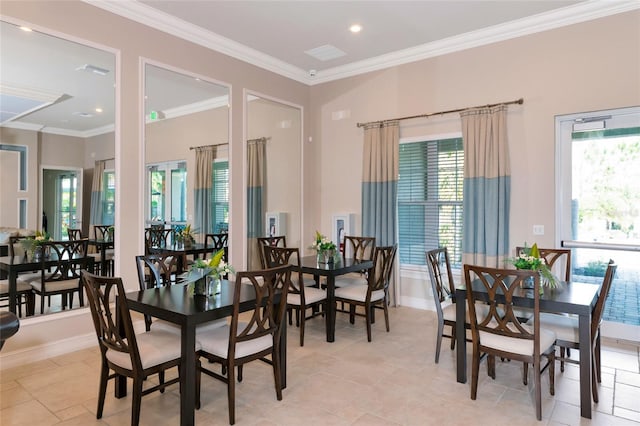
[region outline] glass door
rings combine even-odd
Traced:
[[[556,117],[557,159],[556,167],[558,240],[566,247],[572,248],[573,261],[572,280],[601,283],[609,259],[615,260],[618,267],[605,308],[602,332],[606,337],[636,340],[640,331],[640,108],[636,107]]]

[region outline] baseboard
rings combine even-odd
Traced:
[[[424,310],[431,310],[435,311],[435,307],[432,302],[426,299],[413,297],[409,296],[400,296],[400,306],[409,307]]]
[[[4,350],[0,357],[0,368],[2,370],[40,361],[72,352],[88,348],[97,345],[96,333],[90,333],[40,345],[5,353]]]

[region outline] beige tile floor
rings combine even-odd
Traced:
[[[478,400],[472,401],[469,396],[469,384],[458,384],[455,379],[455,351],[450,351],[445,338],[439,364],[434,363],[435,336],[434,312],[404,308],[391,309],[391,332],[386,334],[381,315],[373,328],[373,342],[367,343],[363,319],[359,318],[353,326],[345,316],[339,315],[335,343],[325,342],[323,320],[319,318],[308,321],[304,348],[298,345],[298,328],[289,326],[288,387],[283,392],[283,401],[276,400],[270,366],[258,361],[245,367],[244,381],[237,386],[236,425],[461,425],[640,425],[640,343],[633,345],[607,343],[603,350],[603,379],[600,389],[600,403],[593,405],[593,420],[582,419],[579,414],[578,369],[570,364],[562,374],[557,367],[556,396],[549,396],[547,374],[543,380],[543,421],[536,422],[531,388],[521,384],[521,364],[516,362],[497,363],[497,376],[495,381],[486,376],[486,367],[482,365]],[[1,426],[20,425],[125,425],[130,423],[131,397],[116,400],[110,385],[102,420],[95,419],[98,384],[99,353],[96,347],[53,358],[37,363],[0,371],[0,422]],[[163,394],[153,393],[143,398],[140,425],[179,425],[179,391],[175,387]],[[196,424],[228,425],[226,388],[224,384],[203,375],[202,407],[196,414]]]

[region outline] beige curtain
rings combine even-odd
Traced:
[[[461,113],[465,161],[464,166],[463,229],[463,263],[468,264],[503,268],[505,259],[509,256],[510,167],[507,138],[507,105],[501,105],[490,108],[474,108]]]
[[[197,147],[195,156],[196,162],[194,188],[194,216],[193,227],[195,232],[197,233],[196,238],[198,242],[203,243],[205,234],[212,232],[212,199],[213,177],[213,163],[216,157],[216,146]]]
[[[95,162],[92,181],[91,204],[90,224],[88,231],[88,235],[92,236],[92,231],[95,225],[99,225],[103,224],[102,214],[103,178],[106,160],[99,160]]]
[[[257,238],[265,236],[263,224],[265,216],[265,205],[264,203],[266,191],[266,137],[247,141],[248,180],[247,197],[247,236],[248,266],[249,270],[260,269],[260,263],[259,250]]]

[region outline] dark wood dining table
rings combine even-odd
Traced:
[[[579,337],[580,345],[579,349],[580,387],[580,398],[581,416],[591,419],[591,370],[592,366],[591,353],[591,315],[597,301],[600,285],[587,283],[573,282],[560,282],[558,288],[552,289],[545,287],[539,301],[540,310],[545,312],[577,315],[579,319]],[[457,373],[457,382],[466,383],[467,377],[466,335],[464,325],[467,306],[465,285],[456,288],[455,294],[456,300],[456,339],[457,351],[456,355]],[[525,307],[533,309],[533,289],[519,289],[514,296],[513,301],[514,305]],[[481,299],[488,293],[481,283],[472,283],[474,294]]]
[[[338,257],[333,263],[318,263],[317,256],[312,256],[300,257],[300,270],[304,273],[315,275],[316,283],[320,284],[319,279],[322,276],[326,277],[327,305],[326,303],[326,338],[327,342],[335,342],[335,337],[336,304],[335,299],[335,277],[349,273],[365,270],[370,270],[373,266],[373,261],[369,260],[360,261],[355,259]]]
[[[100,253],[100,274],[105,276],[109,275],[106,273],[107,269],[107,262],[106,253],[107,249],[114,249],[114,243],[112,239],[107,240],[105,239],[89,239],[87,244],[97,248]]]
[[[196,360],[195,350],[196,338],[196,325],[231,316],[233,311],[233,302],[235,283],[231,281],[223,280],[220,293],[214,297],[194,296],[187,285],[179,284],[126,293],[126,297],[130,310],[138,312],[176,324],[181,327],[181,345],[182,361],[180,369],[180,425],[194,425],[195,407]],[[241,289],[240,306],[240,313],[254,309],[255,301],[255,294],[252,286],[243,284]],[[286,352],[286,320],[281,323],[282,328],[280,349],[281,367],[281,379],[282,387],[286,388],[286,373],[287,369]],[[118,377],[116,381],[115,394],[116,398],[126,397],[126,378]]]
[[[40,271],[55,266],[58,260],[54,251],[50,256],[41,260],[35,261],[25,256],[6,256],[0,257],[0,270],[5,271],[7,274],[9,293],[9,311],[16,314],[17,286],[17,282],[18,274],[22,272],[31,272]],[[70,261],[79,262],[83,264],[83,268],[93,272],[94,259],[90,256],[74,255]],[[26,314],[33,315],[33,312]]]

